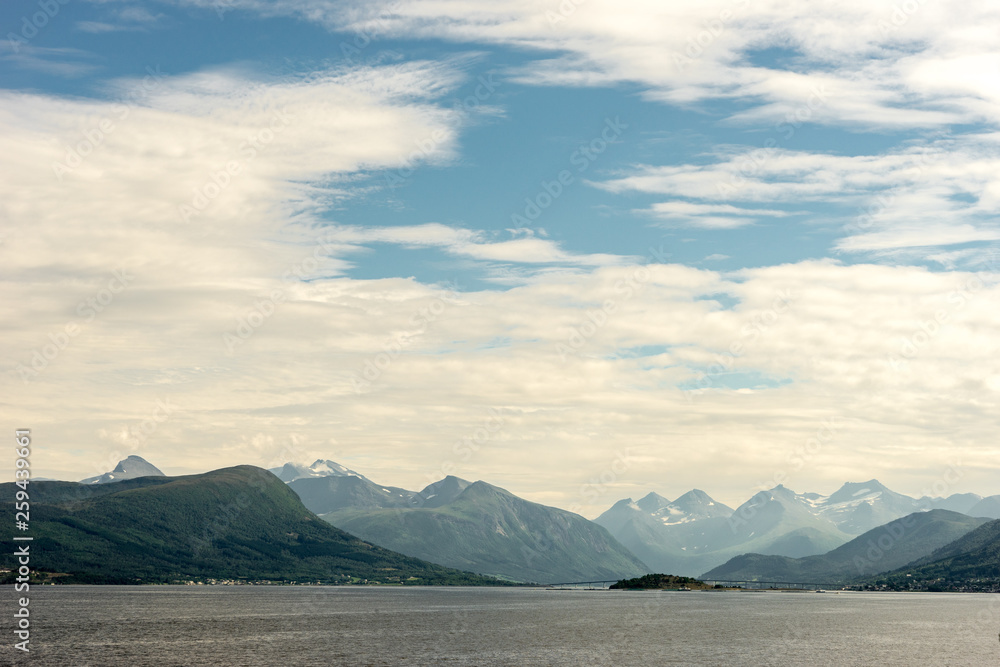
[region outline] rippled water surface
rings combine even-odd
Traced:
[[[7,586],[0,592],[5,628],[0,664],[88,666],[299,665],[564,665],[568,666],[683,665],[1000,665],[1000,595],[776,592],[670,592],[556,591],[537,589],[310,587],[44,587],[30,591],[32,631],[28,660],[12,648],[13,589]]]

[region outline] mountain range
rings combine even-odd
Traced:
[[[898,568],[928,556],[937,549],[952,543],[988,521],[984,518],[975,518],[947,510],[935,509],[925,512],[913,513],[875,528],[824,554],[800,558],[752,553],[740,555],[704,574],[701,578],[709,580],[746,580],[788,582],[807,582],[832,584],[856,581]]]
[[[44,554],[35,570],[47,580],[63,583],[173,583],[212,580],[292,582],[438,584],[496,584],[501,582],[397,554],[356,538],[326,523],[305,508],[295,493],[269,472],[252,466],[241,466],[181,477],[150,476],[98,484],[49,481],[30,483],[32,553]],[[0,493],[12,499],[17,489],[13,483],[0,484]]]
[[[287,485],[299,495],[305,506],[333,525],[366,540],[392,550],[443,565],[523,582],[557,582],[618,579],[643,574],[649,568],[598,525],[571,512],[526,501],[503,489],[482,481],[470,482],[451,475],[418,491],[380,485],[331,461],[317,461],[310,466],[286,465],[277,469],[292,478]]]
[[[41,519],[38,546],[46,546],[65,581],[169,581],[210,576],[283,580],[309,578],[327,581],[492,582],[459,569],[516,581],[550,582],[619,579],[657,571],[715,579],[843,582],[899,589],[944,586],[955,590],[1000,588],[1000,521],[1000,497],[958,493],[944,498],[914,498],[891,491],[876,480],[845,484],[833,494],[796,493],[781,485],[757,493],[734,510],[695,488],[672,501],[656,493],[619,501],[593,522],[570,512],[526,501],[499,487],[449,476],[418,491],[382,485],[334,461],[318,460],[310,465],[289,463],[267,472],[249,465],[179,478],[167,477],[141,457],[131,456],[109,473],[77,482],[32,482],[33,519]],[[177,548],[187,538],[190,549]]]
[[[782,485],[755,494],[733,511],[699,490],[692,491],[671,502],[653,492],[637,502],[627,499],[619,501],[595,520],[655,571],[694,576],[720,566],[736,556],[749,553],[797,558],[824,554],[848,542],[858,535],[915,512],[937,509],[945,509],[988,518],[1000,518],[1000,495],[983,498],[975,494],[956,494],[943,498],[915,498],[894,492],[874,479],[861,483],[847,483],[829,496],[813,493],[796,493]]]

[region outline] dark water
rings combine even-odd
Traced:
[[[7,585],[0,591],[3,637],[1,664],[156,667],[216,665],[235,666],[364,665],[557,665],[561,666],[698,665],[936,665],[1000,665],[1000,595],[944,594],[553,591],[533,589],[430,588],[216,587],[46,587],[31,590],[32,650],[27,659],[12,648],[13,589]]]

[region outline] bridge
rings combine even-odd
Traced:
[[[571,582],[554,583],[542,585],[548,588],[558,588],[570,590],[580,589],[587,590],[592,590],[607,589],[619,580],[607,580],[603,581]]]
[[[768,581],[728,580],[704,579],[703,583],[714,585],[720,585],[728,587],[737,587],[745,589],[795,589],[812,590],[839,589],[842,584],[828,583],[796,582]]]

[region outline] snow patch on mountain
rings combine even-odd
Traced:
[[[154,476],[165,476],[160,470],[138,455],[131,455],[124,459],[119,461],[114,470],[97,476],[81,480],[85,484],[96,484],[114,482],[141,477]]]
[[[307,478],[327,477],[331,476],[342,477],[351,476],[366,479],[363,475],[333,461],[318,459],[309,466],[289,462],[278,468],[273,468],[269,470],[287,484],[298,479]]]

